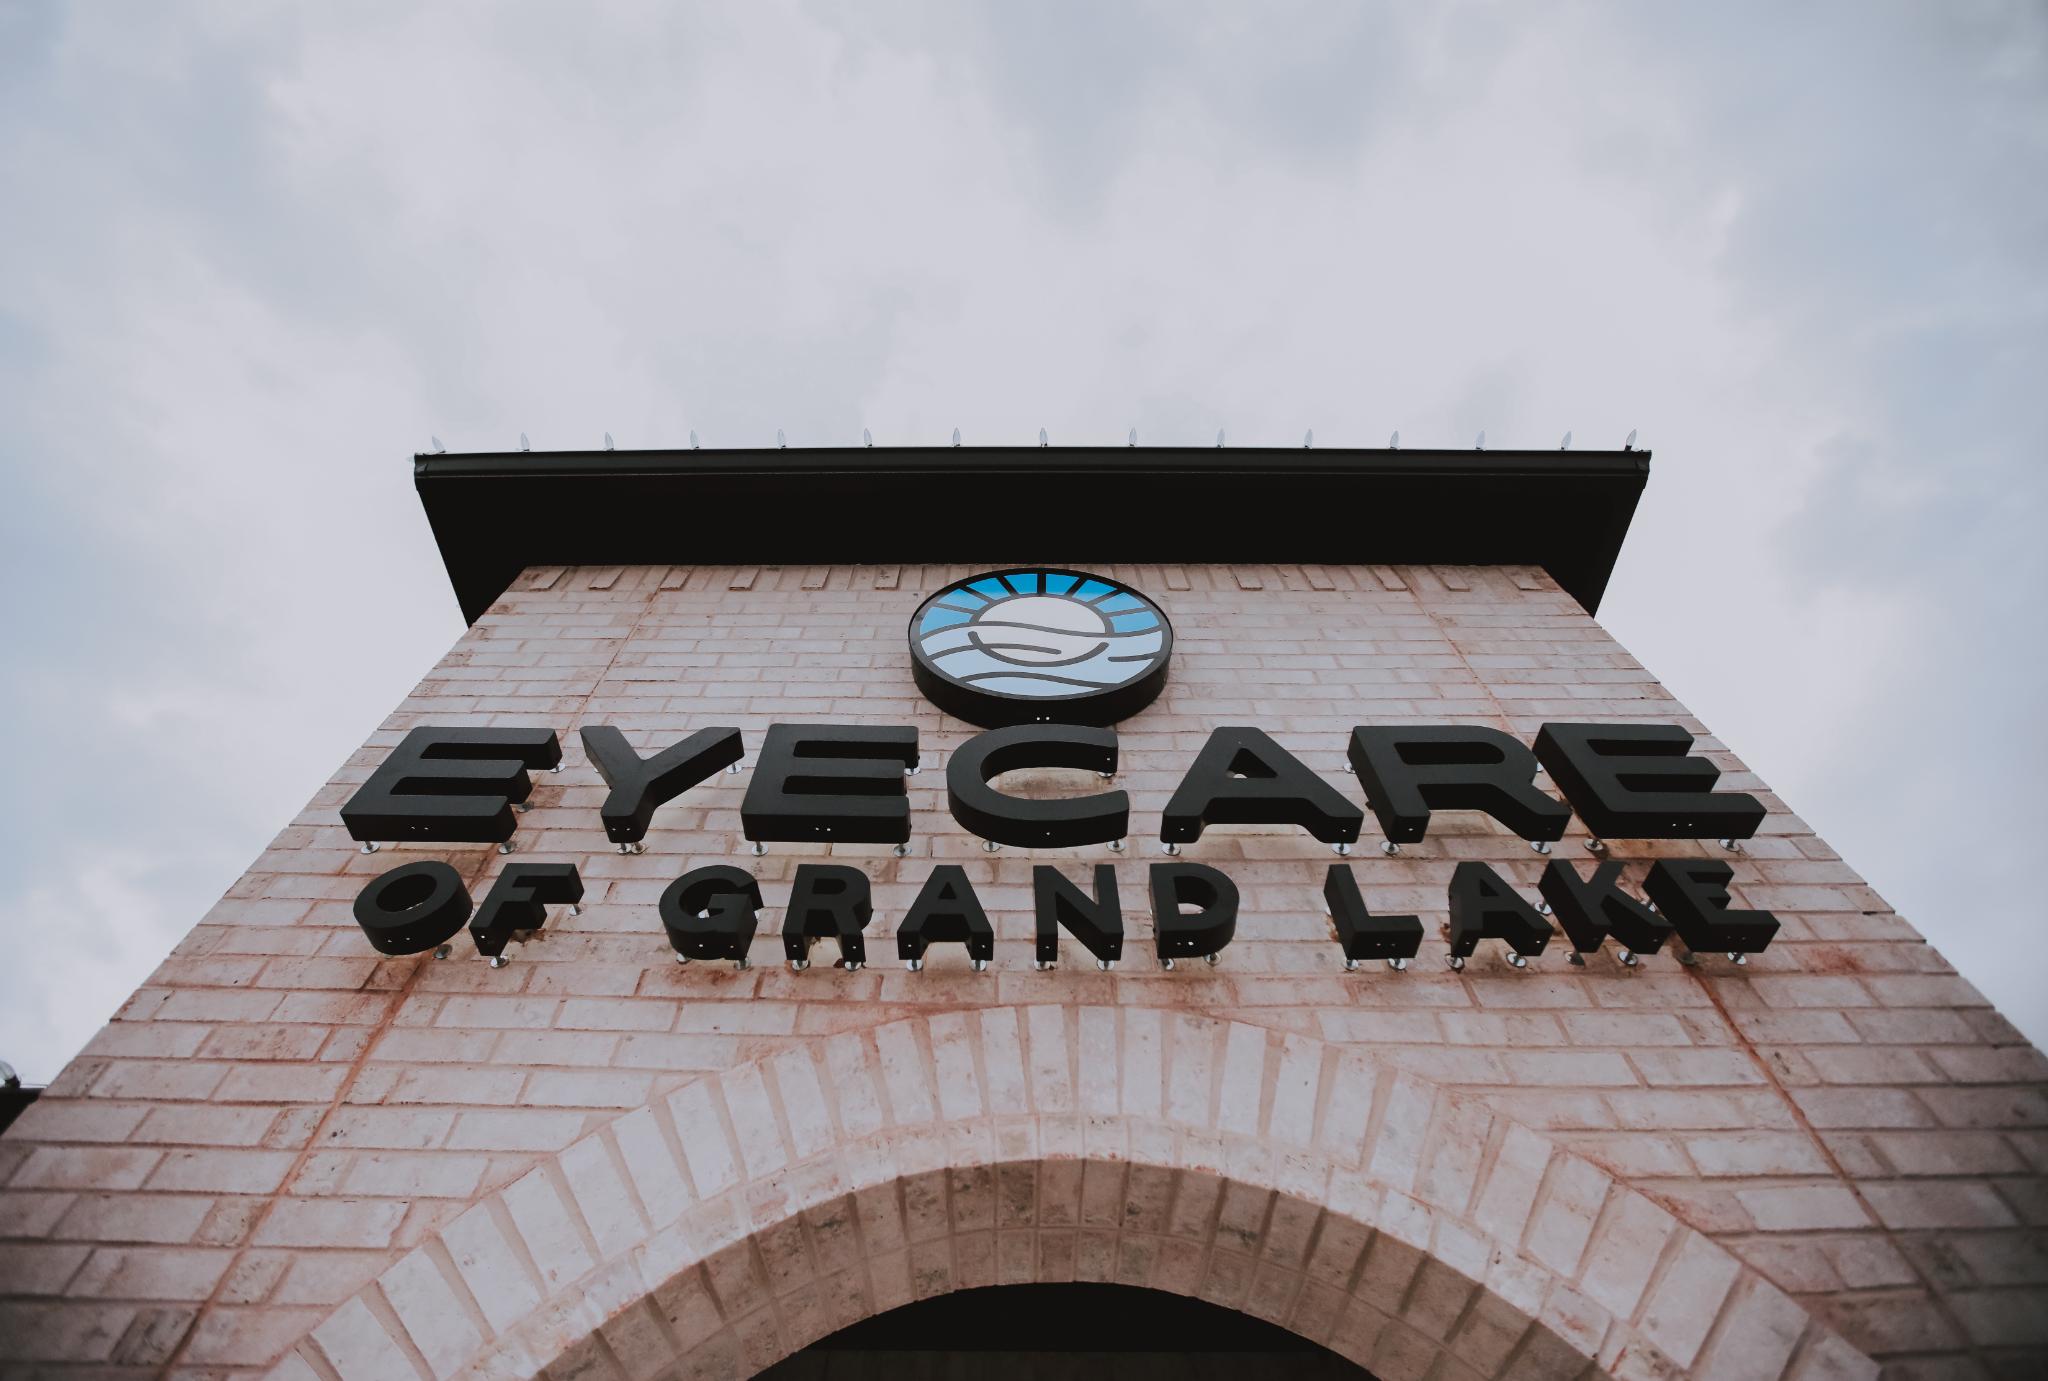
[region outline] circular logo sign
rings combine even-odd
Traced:
[[[985,728],[1046,721],[1106,727],[1139,711],[1155,699],[1164,684],[1172,642],[1171,627],[1162,610],[1144,595],[1108,578],[1067,570],[1021,568],[974,576],[938,591],[919,607],[909,627],[915,682],[928,699],[946,711]]]

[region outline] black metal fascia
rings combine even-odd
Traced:
[[[1112,563],[1520,564],[1542,566],[1589,611],[1596,610],[1649,473],[1649,451],[1608,452],[1128,447],[865,447],[436,454],[415,456],[415,483],[466,619],[473,623],[525,568],[540,565],[1012,562]]]

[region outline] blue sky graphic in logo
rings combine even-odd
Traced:
[[[920,687],[937,703],[971,721],[984,724],[1044,721],[1111,723],[1150,702],[1162,684],[1172,636],[1168,622],[1153,601],[1118,582],[1081,572],[1046,569],[1021,569],[976,576],[949,586],[928,598],[911,623],[911,639]],[[958,707],[970,699],[981,702],[973,714]]]

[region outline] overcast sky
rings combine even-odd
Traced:
[[[0,1057],[49,1078],[462,630],[408,470],[430,433],[463,448],[680,445],[691,427],[716,444],[895,442],[1081,440],[1296,442],[1432,445],[1614,445],[1638,427],[1656,466],[1601,615],[1608,626],[2036,1040],[2048,1034],[2043,705],[2048,447],[2048,10],[2037,4],[1380,7],[1338,3],[533,5],[0,4],[0,713],[14,747],[0,773]]]

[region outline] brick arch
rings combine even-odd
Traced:
[[[1737,1259],[1594,1165],[1482,1106],[1349,1049],[1236,1021],[1149,1009],[1038,1006],[949,1011],[831,1037],[692,1082],[590,1134],[476,1205],[333,1312],[272,1370],[278,1381],[537,1376],[613,1381],[747,1375],[850,1323],[919,1298],[984,1285],[1096,1279],[1170,1290],[1262,1316],[1359,1362],[1382,1378],[1719,1376],[1813,1380],[1874,1376],[1876,1366]]]

